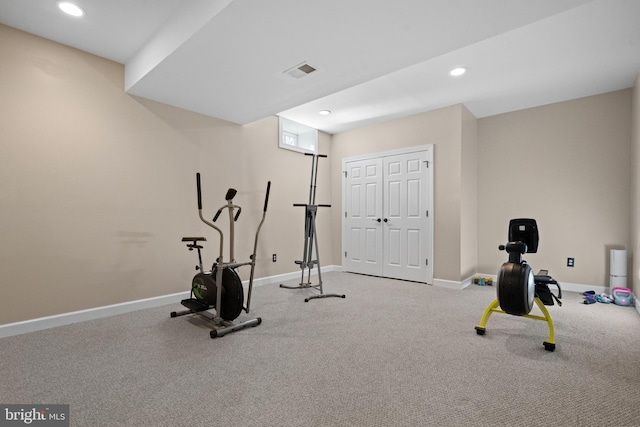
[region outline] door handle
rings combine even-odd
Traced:
[[[380,223],[382,221],[381,218],[376,218],[378,219],[371,219],[374,221]]]
[[[388,220],[387,218],[383,218],[385,219],[383,220],[385,223],[389,221]]]

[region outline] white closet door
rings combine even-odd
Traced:
[[[383,259],[382,185],[383,179],[382,162],[380,158],[346,162],[346,170],[345,189],[346,193],[345,220],[343,228],[343,243],[345,247],[344,268],[348,271],[379,276],[383,275]]]
[[[428,241],[431,237],[428,232],[428,205],[426,188],[427,178],[427,152],[422,152],[411,153],[384,157],[383,161],[384,175],[384,209],[383,214],[384,242],[383,275],[387,277],[424,282],[427,281],[429,268]]]
[[[433,173],[430,167],[430,150],[384,153],[377,155],[344,160],[344,198],[343,243],[344,257],[343,270],[352,272],[429,283],[433,280],[432,254],[433,240],[432,196],[433,186]]]

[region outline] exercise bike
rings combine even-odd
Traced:
[[[556,347],[553,322],[545,305],[554,305],[554,300],[561,306],[561,289],[557,281],[549,275],[547,270],[541,270],[538,274],[534,275],[531,268],[521,256],[526,253],[536,253],[539,241],[539,233],[535,219],[521,218],[510,220],[508,233],[509,241],[506,245],[500,245],[498,250],[505,250],[509,256],[508,261],[501,266],[497,280],[497,298],[488,306],[483,315],[480,324],[474,328],[478,335],[484,335],[486,331],[486,323],[492,313],[503,313],[548,322],[550,336],[543,344],[547,351],[554,351]],[[543,316],[529,314],[535,303],[542,312]],[[558,295],[553,294],[549,288],[550,284],[558,288]]]
[[[210,338],[221,337],[225,335],[245,328],[258,326],[263,320],[259,317],[239,323],[232,322],[244,311],[249,314],[256,259],[257,246],[260,230],[264,222],[267,210],[271,181],[267,183],[263,214],[255,235],[253,252],[248,262],[236,262],[234,256],[234,225],[241,213],[241,207],[232,203],[237,191],[232,188],[228,189],[225,198],[226,204],[219,208],[211,222],[205,219],[202,212],[201,182],[199,173],[196,174],[198,208],[200,220],[217,231],[220,237],[219,256],[214,263],[210,271],[204,271],[203,267],[200,242],[206,241],[206,237],[183,237],[182,241],[187,242],[187,247],[190,251],[197,250],[199,264],[195,267],[199,272],[192,280],[190,297],[181,301],[186,310],[170,313],[172,318],[189,314],[197,314],[214,322],[214,327],[210,332]],[[228,262],[224,261],[223,253],[224,249],[224,235],[221,229],[214,224],[225,209],[228,210],[229,217],[230,253]],[[243,284],[236,271],[240,266],[251,266],[250,276],[247,291],[247,297],[245,302]],[[215,308],[215,315],[208,311]]]

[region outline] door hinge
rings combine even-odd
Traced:
[[[428,267],[428,259],[426,259],[426,264]]]
[[[345,214],[344,212],[345,215],[345,218],[347,218],[347,213],[345,210]]]
[[[347,251],[345,251],[344,256],[346,259],[347,255]]]
[[[343,171],[345,178],[347,178],[347,171]]]
[[[429,162],[430,161],[426,160],[423,162],[425,163],[427,168],[429,168]]]
[[[426,217],[430,216],[429,215],[429,211],[427,209],[426,211]]]

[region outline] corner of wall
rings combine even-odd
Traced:
[[[631,120],[631,182],[631,242],[631,289],[637,293],[640,291],[640,208],[639,202],[640,194],[640,73],[638,73],[632,91]]]
[[[460,208],[460,277],[464,278],[471,272],[477,271],[478,267],[478,119],[462,104],[461,109],[461,147]]]

